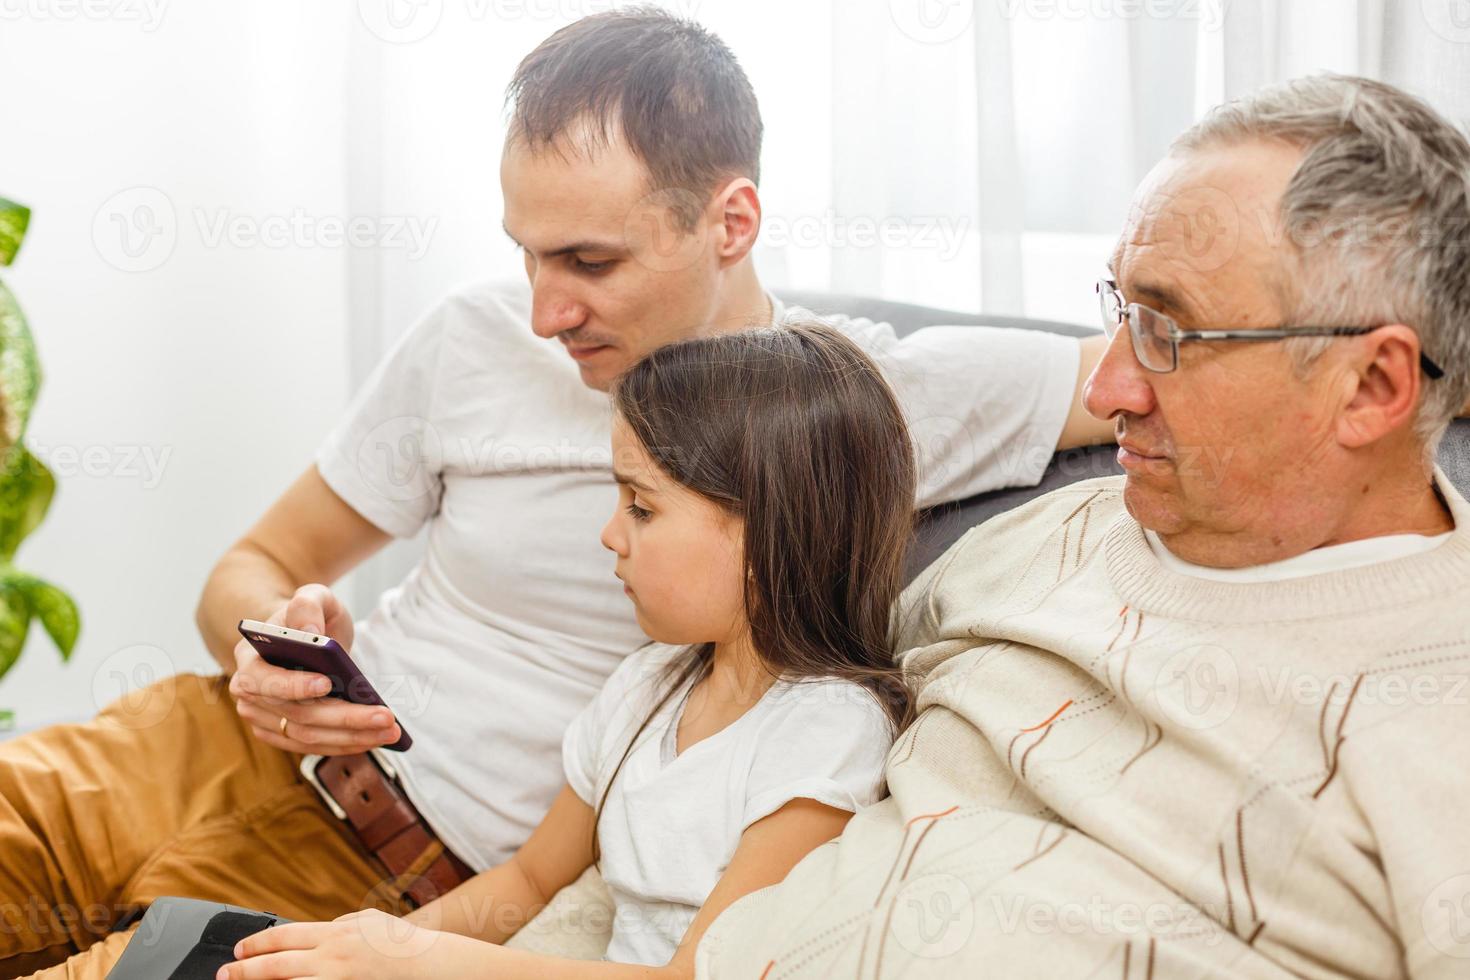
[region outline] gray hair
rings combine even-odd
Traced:
[[[1423,351],[1445,370],[1442,379],[1427,380],[1413,429],[1431,462],[1448,423],[1470,399],[1470,143],[1462,131],[1419,99],[1393,86],[1360,77],[1323,74],[1291,80],[1217,107],[1174,142],[1177,152],[1256,139],[1278,140],[1301,146],[1305,153],[1282,196],[1279,219],[1297,258],[1278,283],[1288,324],[1363,326],[1403,323],[1416,329]],[[1306,372],[1331,340],[1304,338],[1289,341],[1299,370]]]

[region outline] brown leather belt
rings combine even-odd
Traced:
[[[475,872],[439,839],[402,790],[390,763],[380,762],[373,752],[333,757],[305,756],[300,764],[304,779],[316,789],[333,814],[345,821],[363,846],[383,863],[393,878],[380,886],[395,897],[405,895],[418,907],[432,901],[473,877]]]

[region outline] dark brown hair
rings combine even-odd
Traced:
[[[888,644],[890,609],[902,588],[905,553],[912,533],[916,475],[910,436],[895,397],[875,365],[852,340],[830,326],[814,323],[759,328],[660,347],[629,369],[612,390],[613,407],[655,464],[674,480],[743,519],[744,607],[756,655],[772,677],[787,681],[837,677],[862,685],[879,701],[897,735],[912,719],[913,703]],[[612,784],[634,743],[675,692],[708,676],[715,648],[704,643],[671,660],[653,683],[663,694],[633,735],[597,806],[598,822]],[[599,856],[594,822],[593,860]]]
[[[715,35],[696,24],[654,7],[638,6],[587,16],[554,33],[521,61],[507,89],[506,100],[512,108],[509,135],[536,151],[555,149],[573,126],[586,124],[594,146],[605,146],[618,135],[648,170],[650,191],[677,191],[670,198],[682,230],[692,228],[710,193],[725,180],[742,176],[758,183],[762,125],[754,91],[730,49]]]

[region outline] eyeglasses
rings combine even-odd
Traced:
[[[1377,330],[1380,326],[1343,327],[1309,326],[1236,330],[1221,329],[1181,330],[1173,319],[1138,303],[1125,304],[1114,279],[1103,277],[1096,284],[1104,330],[1110,343],[1126,317],[1135,354],[1142,367],[1157,373],[1170,373],[1177,369],[1179,361],[1179,343],[1185,341],[1226,341],[1259,342],[1311,336],[1358,336]],[[1419,364],[1431,381],[1443,377],[1443,369],[1421,351]]]

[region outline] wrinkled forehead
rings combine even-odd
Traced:
[[[1190,325],[1264,324],[1280,316],[1281,286],[1290,279],[1296,256],[1282,229],[1280,199],[1300,159],[1300,150],[1287,144],[1254,142],[1229,146],[1209,147],[1169,155],[1150,171],[1136,193],[1109,266],[1126,300],[1147,305]]]

